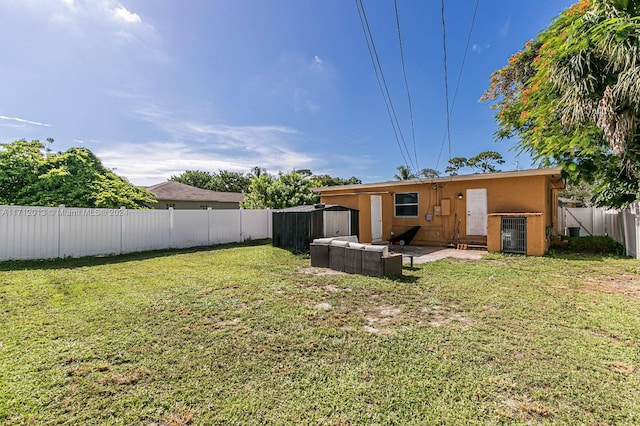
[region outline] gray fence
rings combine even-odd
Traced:
[[[559,220],[559,224],[558,231],[567,235],[569,234],[569,228],[579,228],[581,236],[586,236],[590,235],[597,236],[607,235],[625,246],[627,255],[636,258],[640,258],[640,254],[638,248],[640,245],[640,206],[637,201],[629,209],[619,210],[592,207],[582,208],[574,208],[560,207],[558,216]]]
[[[216,245],[271,237],[271,210],[172,210],[85,209],[81,208],[47,207],[0,206],[0,260],[44,259],[98,255],[108,255],[160,249]]]

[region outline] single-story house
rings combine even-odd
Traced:
[[[243,193],[227,192],[220,192],[202,189],[177,182],[171,181],[161,183],[145,188],[153,193],[157,199],[157,203],[149,206],[158,209],[166,209],[170,208],[179,209],[240,209],[239,203],[245,199]]]
[[[361,242],[378,242],[388,240],[416,226],[420,227],[411,244],[419,245],[442,246],[463,244],[485,246],[491,252],[507,252],[531,255],[543,255],[548,248],[552,236],[557,235],[558,190],[565,188],[560,168],[539,169],[454,176],[317,188],[322,203],[342,205],[359,211],[359,236]]]

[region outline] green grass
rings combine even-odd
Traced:
[[[0,424],[380,424],[640,424],[640,263],[634,260],[600,256],[531,258],[494,255],[480,262],[444,260],[406,270],[403,280],[301,273],[310,261],[264,243],[207,250],[144,253],[118,257],[0,264]]]

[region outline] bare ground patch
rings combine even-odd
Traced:
[[[299,273],[307,275],[321,276],[328,275],[347,275],[347,273],[326,268],[314,267],[308,267],[300,269]]]
[[[623,274],[615,276],[606,276],[599,278],[586,278],[584,282],[584,286],[580,289],[587,294],[597,294],[602,293],[607,294],[622,295],[630,298],[634,300],[640,300],[640,281],[637,275],[628,275]]]

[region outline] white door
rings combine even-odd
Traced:
[[[466,234],[476,236],[487,236],[487,191],[485,187],[481,189],[468,189],[466,192],[466,205],[467,209]]]
[[[372,241],[378,241],[382,239],[382,200],[381,196],[371,195],[371,221],[372,237]]]
[[[329,237],[346,236],[351,235],[350,224],[350,211],[324,211],[324,236]]]

